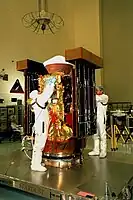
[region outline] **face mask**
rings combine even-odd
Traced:
[[[102,95],[104,93],[102,91],[98,90],[96,92],[97,95]]]

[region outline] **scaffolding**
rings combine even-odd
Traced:
[[[110,111],[110,126],[108,126],[107,135],[109,139],[110,137],[111,143],[111,150],[114,151],[118,150],[118,142],[125,144],[130,141],[133,142],[133,116],[128,113],[130,112],[126,111],[117,110],[115,111]]]

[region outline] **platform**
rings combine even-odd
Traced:
[[[84,152],[84,165],[68,169],[63,169],[48,167],[48,171],[44,173],[40,172],[34,172],[30,170],[30,160],[26,157],[24,153],[20,151],[21,147],[20,143],[8,143],[10,142],[0,144],[0,183],[29,192],[30,193],[39,195],[48,199],[82,199],[77,197],[77,193],[80,191],[90,192],[96,194],[96,196],[100,197],[104,196],[105,190],[105,182],[107,181],[112,190],[117,194],[119,193],[124,185],[133,175],[133,166],[132,145],[125,146],[120,148],[119,152],[108,152],[108,156],[104,159],[100,159],[97,157],[88,157],[88,147]]]

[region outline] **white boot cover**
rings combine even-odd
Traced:
[[[90,156],[99,156],[99,139],[94,138],[94,149],[90,152],[87,154]]]
[[[41,165],[42,157],[42,151],[34,151],[33,149],[33,152],[31,164],[31,170],[36,171],[44,172],[48,169],[47,168]]]

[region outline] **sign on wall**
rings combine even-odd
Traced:
[[[14,84],[10,91],[10,93],[24,93],[24,92],[20,83],[18,79],[17,79]]]

